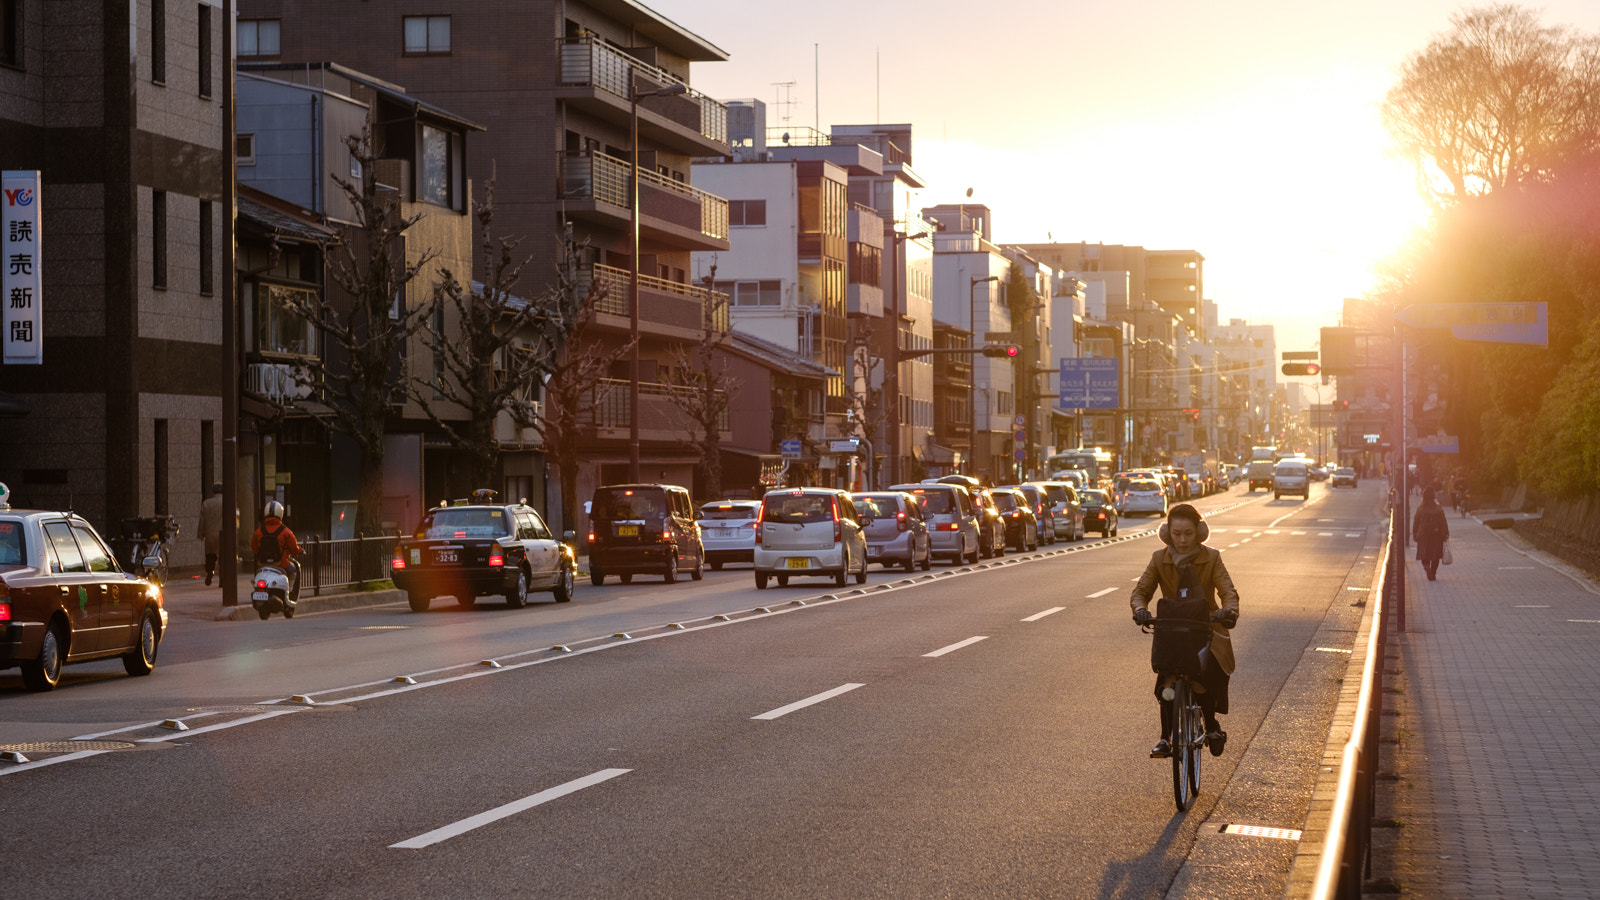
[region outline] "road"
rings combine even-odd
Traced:
[[[1243,598],[1226,755],[1205,762],[1203,794],[1191,812],[1174,814],[1168,764],[1146,758],[1159,729],[1145,636],[1130,621],[1126,595],[1155,547],[1150,520],[1125,521],[1122,540],[1094,541],[972,569],[936,567],[930,576],[875,571],[864,589],[796,579],[787,589],[755,590],[747,567],[732,567],[697,584],[581,587],[575,603],[510,610],[493,601],[415,615],[399,606],[254,622],[176,622],[151,678],[123,678],[118,665],[79,667],[54,694],[25,695],[14,672],[0,673],[0,743],[91,737],[131,747],[0,767],[0,822],[7,836],[0,877],[19,896],[188,896],[913,897],[945,896],[1162,897],[1215,829],[1200,830],[1219,802],[1281,819],[1303,814],[1312,771],[1271,775],[1272,760],[1316,760],[1354,626],[1351,602],[1375,565],[1377,485],[1335,492],[1316,484],[1309,502],[1233,492],[1200,501]],[[1237,857],[1266,874],[1285,851],[1251,843]],[[187,732],[155,725],[181,718]]]

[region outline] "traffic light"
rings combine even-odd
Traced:
[[[1348,410],[1350,403],[1348,399],[1335,400],[1335,406],[1337,410],[1342,412]]]
[[[1200,411],[1198,408],[1186,408],[1182,411],[1190,417],[1192,421],[1197,422],[1199,421]]]
[[[996,358],[1016,358],[1019,353],[1019,348],[1016,344],[996,343],[985,344],[981,351],[985,357]]]
[[[1313,376],[1319,374],[1320,366],[1314,362],[1285,362],[1280,369],[1285,376]]]

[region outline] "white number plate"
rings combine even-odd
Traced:
[[[457,550],[437,550],[435,560],[436,564],[454,564],[458,562]]]
[[[876,546],[869,546],[867,549],[869,558],[879,556],[881,552],[881,548]]]
[[[265,601],[269,599],[268,593],[264,592],[253,592],[250,598],[254,601],[256,600]]]

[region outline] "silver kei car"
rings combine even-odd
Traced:
[[[714,570],[720,570],[727,562],[753,562],[761,500],[722,500],[704,503],[699,510],[701,537],[706,562]]]
[[[864,529],[869,561],[888,567],[901,565],[907,573],[919,566],[925,571],[931,568],[933,551],[928,525],[924,517],[920,501],[908,492],[857,492],[851,495],[859,513],[872,521]]]

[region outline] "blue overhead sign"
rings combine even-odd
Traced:
[[[1119,409],[1119,359],[1113,358],[1061,358],[1060,363],[1060,380],[1059,407],[1066,409]]]

